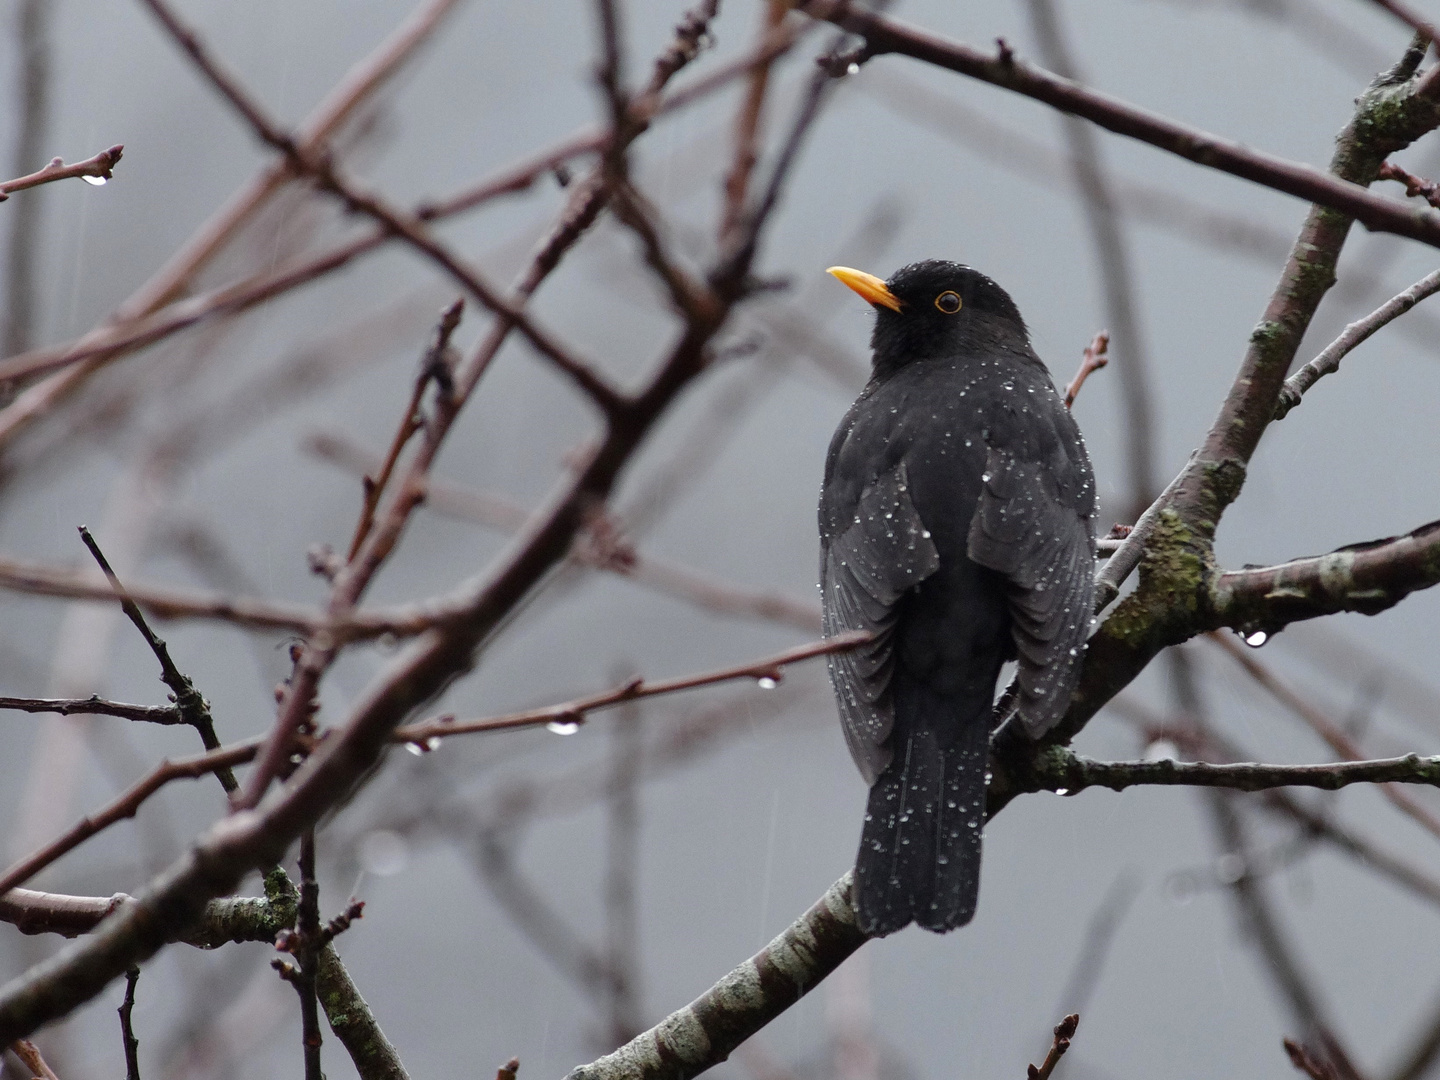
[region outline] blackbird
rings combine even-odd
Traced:
[[[1001,664],[1018,659],[1016,712],[1025,732],[1035,739],[1060,721],[1079,675],[1094,599],[1096,488],[1080,432],[1030,343],[1026,327],[1011,297],[992,279],[958,262],[931,260],[908,265],[887,280],[840,266],[828,271],[875,307],[872,378],[840,424],[829,447],[819,509],[824,634],[868,629],[871,642],[828,660],[848,750],[871,789],[856,863],[853,895],[860,928],[872,937],[889,934],[912,922],[940,933],[968,923],[977,901],[992,714]]]

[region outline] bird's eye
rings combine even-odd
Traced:
[[[936,307],[943,313],[950,314],[958,312],[963,304],[960,297],[955,291],[944,291],[934,301]]]

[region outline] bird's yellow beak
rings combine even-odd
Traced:
[[[873,275],[857,270],[841,266],[828,267],[828,272],[871,304],[885,307],[898,312],[902,309],[902,302],[890,292],[883,280]]]

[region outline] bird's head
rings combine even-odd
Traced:
[[[1032,357],[1025,323],[1011,298],[996,282],[970,267],[946,260],[926,260],[903,267],[886,280],[847,267],[832,267],[827,271],[874,306],[877,316],[872,342],[876,374],[884,374],[915,360],[1007,346]]]

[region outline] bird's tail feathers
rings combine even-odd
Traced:
[[[955,717],[953,701],[945,724],[896,725],[893,760],[871,788],[856,866],[854,894],[860,929],[872,936],[885,936],[912,922],[940,933],[967,924],[973,916],[977,903],[989,749],[988,707],[978,716]],[[949,740],[940,737],[936,728],[955,732]]]

